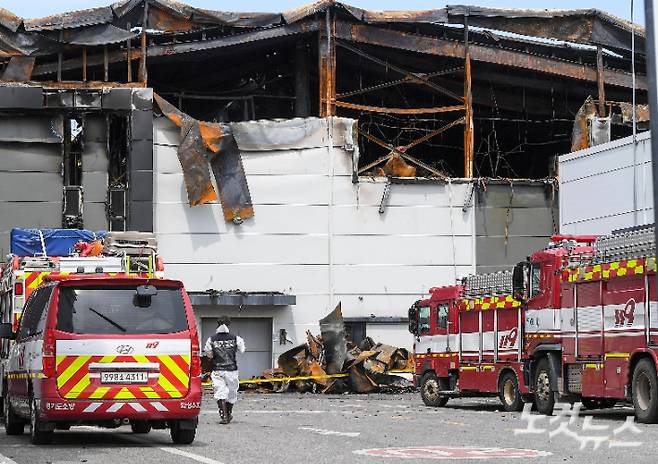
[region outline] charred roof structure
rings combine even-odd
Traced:
[[[331,0],[324,0],[280,13],[238,13],[206,10],[167,0],[126,0],[107,6],[36,19],[24,19],[0,8],[0,63],[3,81],[35,82],[53,87],[108,87],[124,84],[147,86],[194,119],[222,123],[248,120],[318,116],[344,116],[357,120],[359,152],[358,174],[431,177],[542,179],[552,177],[555,155],[571,151],[574,120],[589,95],[595,118],[610,119],[612,137],[629,135],[628,108],[635,90],[638,103],[646,103],[644,31],[633,24],[597,10],[517,10],[456,6],[424,11],[368,11]]]

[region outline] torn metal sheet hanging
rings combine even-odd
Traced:
[[[254,212],[239,149],[229,125],[199,121],[182,112],[155,93],[154,99],[164,114],[181,129],[178,156],[182,167],[190,206],[211,202],[218,198],[211,181],[208,167],[209,163],[218,186],[225,220],[240,223],[247,218],[253,217]]]
[[[327,373],[333,374],[342,372],[347,356],[347,346],[345,329],[340,302],[331,313],[319,321],[320,323],[321,333],[325,351],[327,365],[326,368]]]

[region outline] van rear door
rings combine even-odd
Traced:
[[[181,398],[187,395],[190,383],[191,337],[181,288],[161,287],[146,296],[138,296],[137,285],[108,285],[69,282],[60,284],[58,294],[56,331],[56,370],[57,386],[60,396],[67,399],[158,399]]]

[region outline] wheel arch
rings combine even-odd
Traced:
[[[627,381],[629,395],[631,393],[632,389],[633,373],[637,364],[643,359],[649,359],[653,364],[658,372],[658,358],[656,354],[653,350],[637,350],[632,353],[629,359]]]
[[[500,382],[503,376],[508,373],[512,373],[515,377],[517,382],[517,384],[520,388],[522,378],[520,379],[518,374],[512,367],[508,366],[505,366],[499,370],[497,380],[497,385],[499,389],[500,387]]]
[[[532,360],[529,365],[530,385],[532,390],[534,387],[533,383],[536,373],[536,367],[540,360],[544,359],[548,359],[549,368],[552,374],[550,379],[552,391],[558,391],[557,379],[562,376],[560,375],[562,368],[562,359],[561,355],[562,351],[562,344],[540,344],[533,351]]]

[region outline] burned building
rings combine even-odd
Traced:
[[[219,312],[236,316],[238,327],[252,341],[247,373],[258,372],[317,325],[317,320],[340,300],[353,338],[371,335],[403,347],[412,343],[405,329],[406,308],[432,286],[448,284],[470,272],[502,269],[542,245],[559,228],[556,156],[605,140],[629,135],[628,105],[646,103],[644,30],[598,10],[512,10],[457,6],[424,11],[369,11],[327,0],[280,13],[244,13],[212,11],[164,0],[127,0],[110,6],[27,20],[0,9],[0,230],[5,254],[10,227],[73,227],[154,230],[170,277],[182,279],[190,291],[206,335]]]

